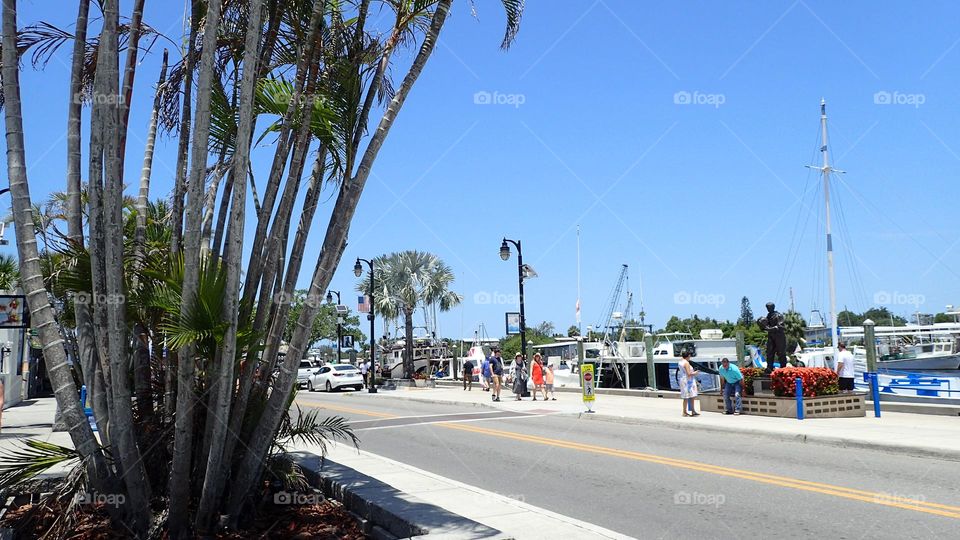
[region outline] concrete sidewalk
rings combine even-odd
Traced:
[[[11,450],[23,448],[22,440],[34,439],[55,444],[73,449],[73,442],[67,432],[53,432],[53,425],[56,412],[56,399],[51,398],[35,398],[24,401],[3,411],[2,420],[0,427],[0,454],[7,453]],[[38,475],[38,478],[63,476],[70,468],[61,465],[57,465]]]
[[[960,418],[943,416],[889,412],[883,412],[881,418],[875,418],[870,409],[866,417],[802,420],[744,415],[730,416],[708,412],[694,418],[682,418],[680,400],[659,398],[612,395],[598,395],[593,406],[595,414],[588,414],[578,394],[557,393],[557,401],[532,401],[529,397],[519,402],[505,391],[501,393],[502,402],[492,402],[490,393],[477,389],[439,388],[401,388],[395,391],[385,391],[375,394],[384,398],[405,399],[439,403],[468,405],[513,411],[548,410],[561,414],[576,415],[582,418],[678,428],[730,432],[846,447],[857,447],[960,461]]]

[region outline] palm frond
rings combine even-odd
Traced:
[[[51,443],[33,439],[28,439],[23,441],[24,448],[12,449],[0,454],[0,490],[6,490],[33,478],[39,474],[58,464],[67,463],[73,460],[79,461],[80,457],[76,450]]]

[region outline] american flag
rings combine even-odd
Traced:
[[[370,313],[370,304],[368,296],[364,295],[358,297],[358,312],[365,313]]]

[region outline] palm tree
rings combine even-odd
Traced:
[[[403,318],[405,330],[404,377],[411,378],[414,370],[413,353],[413,319],[417,307],[436,306],[442,311],[447,311],[459,304],[463,297],[449,289],[454,280],[454,275],[450,267],[434,254],[414,250],[410,250],[377,257],[374,261],[374,281],[376,285],[373,301],[374,309],[387,318]],[[357,284],[357,291],[367,292],[369,281],[369,274]]]
[[[19,267],[16,258],[7,254],[0,254],[0,290],[15,290],[19,283]]]

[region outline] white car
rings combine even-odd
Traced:
[[[351,387],[358,391],[363,388],[364,382],[360,372],[355,366],[348,364],[327,364],[313,372],[308,376],[306,386],[309,391],[315,391],[322,388],[328,392],[346,387]]]
[[[319,367],[306,360],[301,360],[298,368],[297,377],[297,387],[300,388],[308,386],[308,377],[320,369]]]

